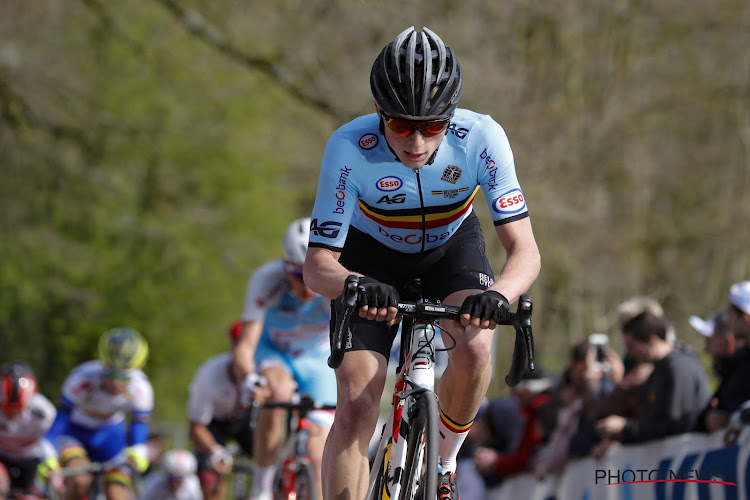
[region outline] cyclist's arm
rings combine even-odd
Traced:
[[[506,261],[495,282],[489,289],[497,291],[507,298],[509,302],[513,302],[529,289],[537,277],[541,267],[541,257],[533,233],[530,218],[526,217],[513,222],[496,226],[496,231],[506,252]]]
[[[217,445],[217,442],[206,425],[195,422],[190,422],[189,433],[192,440],[200,451],[209,456],[213,447]]]
[[[244,374],[247,375],[255,371],[255,363],[254,361],[255,353],[263,328],[263,323],[260,321],[249,321],[244,324],[242,333],[239,339],[233,346],[233,354]]]
[[[304,278],[305,282],[309,288],[323,296],[333,299],[339,296],[343,290],[346,279],[352,273],[339,263],[340,252],[336,252],[329,249],[317,247],[309,247],[304,266]]]

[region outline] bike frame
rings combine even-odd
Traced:
[[[405,468],[407,460],[408,444],[406,437],[411,426],[410,415],[418,397],[434,397],[435,363],[435,354],[434,340],[437,333],[437,326],[431,322],[414,322],[409,334],[409,348],[401,366],[393,389],[392,404],[387,421],[384,426],[370,473],[368,490],[366,498],[373,498],[375,488],[380,486],[379,477],[385,477],[382,486],[387,489],[388,498],[398,498],[401,493],[401,485],[400,478]],[[422,457],[418,456],[416,473],[421,474]],[[378,464],[383,464],[383,470],[378,469]]]
[[[419,301],[399,303],[397,307],[400,315],[413,320],[411,327],[402,329],[402,336],[406,331],[409,336],[406,343],[402,338],[401,356],[398,377],[394,386],[392,405],[387,422],[384,426],[370,473],[368,490],[366,499],[402,499],[401,475],[408,473],[421,479],[423,459],[427,455],[427,462],[432,462],[430,455],[436,452],[437,443],[429,444],[436,450],[427,450],[426,440],[438,430],[433,429],[431,434],[428,428],[433,425],[427,422],[417,450],[409,450],[409,441],[405,437],[410,436],[412,409],[420,410],[419,405],[437,414],[437,397],[434,392],[435,337],[437,333],[437,320],[444,319],[459,320],[460,308],[432,303],[421,299],[421,291],[417,291]],[[513,313],[508,312],[502,324],[514,326],[516,334],[513,356],[510,370],[505,379],[507,385],[514,386],[521,380],[525,366],[534,370],[534,348],[531,320],[532,305],[530,296],[525,294],[520,297],[517,312]],[[352,275],[347,278],[343,293],[336,301],[336,322],[331,341],[331,354],[327,364],[336,369],[343,361],[345,332],[349,332],[348,323],[358,304],[359,277]],[[432,470],[425,470],[426,478],[421,488],[431,488],[436,482],[437,466]],[[406,471],[408,456],[415,457],[412,463],[416,470]],[[420,401],[422,398],[434,398],[433,401]]]
[[[307,416],[308,412],[315,409],[334,410],[335,406],[315,402],[309,395],[298,395],[298,401],[287,402],[267,401],[263,404],[263,409],[278,408],[284,408],[287,412],[286,422],[287,432],[287,439],[282,451],[281,460],[273,483],[279,486],[274,498],[289,499],[298,499],[298,488],[297,479],[300,474],[306,475],[312,498],[316,495],[316,487],[312,461],[309,455],[308,442],[312,423]],[[295,409],[299,411],[294,429],[292,427],[292,413]]]

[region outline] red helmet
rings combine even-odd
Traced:
[[[23,410],[30,401],[33,395],[37,392],[38,386],[37,380],[31,368],[26,364],[22,362],[13,362],[3,367],[0,377],[0,404],[3,412],[7,415],[15,414]]]
[[[239,340],[243,331],[244,321],[240,320],[236,320],[231,326],[228,332],[229,338],[232,344],[236,344]]]

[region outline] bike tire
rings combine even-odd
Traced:
[[[407,439],[408,444],[405,467],[401,479],[401,492],[398,500],[430,500],[436,497],[438,477],[438,448],[439,440],[437,400],[433,392],[425,392],[417,396],[414,406],[414,412],[410,419],[410,427]]]

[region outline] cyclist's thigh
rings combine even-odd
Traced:
[[[376,413],[379,411],[379,404],[386,380],[387,364],[385,357],[371,351],[351,351],[345,355],[341,365],[336,371],[337,389],[337,416],[343,411],[355,411],[361,413],[372,411]]]

